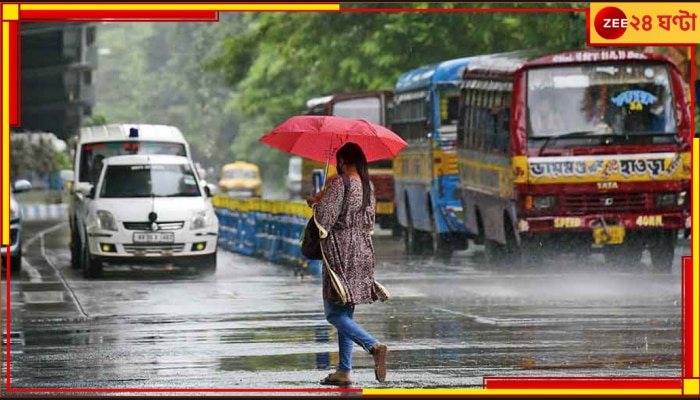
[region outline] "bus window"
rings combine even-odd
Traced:
[[[376,97],[369,97],[365,98],[361,98],[337,101],[333,106],[333,115],[336,116],[354,119],[364,119],[373,124],[382,125],[381,112],[382,110],[380,98]]]
[[[440,121],[441,130],[445,132],[454,132],[457,126],[457,122],[459,117],[459,93],[451,90],[441,93],[442,97],[440,101]]]
[[[423,94],[425,92],[414,92],[404,94],[397,96],[392,117],[392,130],[408,141],[422,141],[428,139],[429,119],[429,111],[430,103]]]

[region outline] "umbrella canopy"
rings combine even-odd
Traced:
[[[395,158],[407,144],[403,139],[390,130],[382,126],[374,124],[362,119],[353,119],[331,116],[314,116],[303,115],[292,117],[261,137],[259,141],[273,147],[295,155],[321,162],[335,164],[335,153],[344,143],[353,142],[360,146],[369,162]]]

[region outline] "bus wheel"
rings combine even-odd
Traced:
[[[676,230],[663,230],[649,242],[649,249],[651,257],[653,271],[667,273],[671,273],[673,263],[676,244],[678,237]]]
[[[421,233],[417,231],[410,225],[403,230],[405,250],[407,255],[415,255],[419,252],[420,242],[419,238]]]
[[[431,239],[432,243],[432,254],[441,259],[449,259],[452,255],[454,249],[453,248],[451,238],[451,234],[447,234],[435,232],[436,229],[434,228]]]
[[[517,269],[523,268],[524,264],[523,249],[518,243],[514,230],[513,225],[509,217],[504,218],[504,228],[506,243],[503,247],[504,257],[508,265]]]

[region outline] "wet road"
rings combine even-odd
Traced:
[[[291,269],[220,250],[216,276],[204,277],[182,271],[109,269],[101,279],[89,281],[69,266],[67,224],[25,222],[25,261],[22,273],[11,276],[11,388],[326,388],[317,384],[337,363],[335,333],[323,319],[319,282],[311,277],[296,277]],[[571,260],[564,256],[542,262],[542,266],[528,271],[489,270],[478,248],[455,255],[449,263],[440,263],[429,258],[406,259],[401,254],[401,243],[381,236],[376,241],[378,253],[377,279],[395,295],[390,302],[357,307],[356,318],[367,330],[389,346],[387,383],[374,382],[371,357],[356,347],[354,362],[355,387],[481,387],[483,376],[679,376],[681,363],[680,256],[689,254],[689,248],[677,248],[677,263],[671,275],[634,271],[615,271],[603,266],[602,259]],[[3,396],[5,392],[6,361],[6,285],[3,271],[2,293],[3,351]]]

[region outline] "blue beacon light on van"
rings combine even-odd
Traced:
[[[129,135],[130,138],[137,138],[138,136],[138,129],[136,128],[130,128]]]

